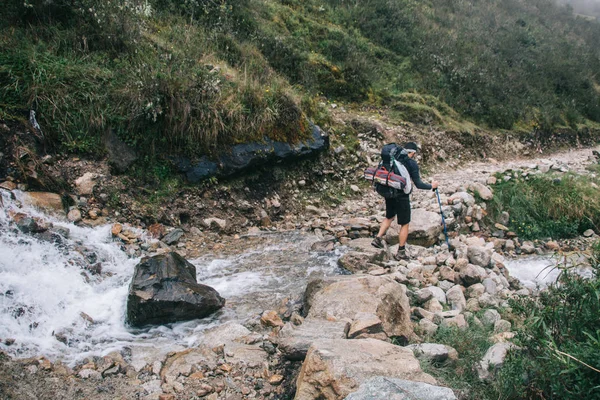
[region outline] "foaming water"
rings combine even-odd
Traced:
[[[533,256],[510,260],[505,261],[505,266],[508,270],[510,275],[518,279],[526,287],[530,289],[545,288],[556,282],[561,272],[559,265],[564,265],[565,259],[558,260],[557,257],[549,256]],[[574,255],[566,260],[568,266],[575,272],[584,277],[591,277],[592,273],[591,268],[576,255]]]
[[[227,259],[216,259],[202,258],[190,261],[197,266],[198,280],[216,289],[228,302],[223,312],[226,318],[240,321],[256,316],[265,310],[279,307],[283,300],[300,296],[304,290],[310,274],[330,275],[340,273],[336,263],[340,255],[339,251],[323,255],[311,252],[310,247],[317,239],[313,236],[296,232],[284,235],[271,235],[269,244],[236,257]]]
[[[93,228],[79,227],[64,221],[46,216],[32,209],[23,208],[6,194],[2,192],[4,207],[0,207],[0,349],[16,357],[45,356],[72,364],[90,355],[101,355],[128,347],[150,354],[160,349],[161,354],[197,344],[206,328],[228,321],[246,322],[257,317],[264,310],[278,308],[283,299],[301,295],[311,274],[329,275],[339,273],[336,264],[339,253],[319,254],[310,251],[310,246],[317,240],[315,236],[298,232],[266,235],[255,247],[240,255],[202,258],[189,261],[196,265],[198,282],[214,287],[228,301],[223,309],[209,318],[134,330],[125,324],[127,291],[138,258],[128,258],[117,242],[113,242],[109,225]],[[69,238],[62,237],[58,245],[20,232],[9,217],[10,212],[23,212],[29,215],[44,218],[56,227],[69,229]],[[93,274],[88,267],[101,264],[101,272]],[[14,339],[14,343],[8,345],[6,339]]]
[[[132,334],[126,328],[123,322],[128,285],[137,260],[129,259],[110,238],[110,226],[93,229],[78,227],[59,220],[43,216],[55,226],[70,229],[69,240],[63,237],[59,245],[20,233],[11,223],[8,212],[25,212],[29,215],[43,217],[33,209],[21,209],[5,195],[4,202],[5,207],[0,213],[0,338],[14,339],[15,343],[9,346],[2,344],[0,348],[10,354],[23,357],[41,355],[56,358],[97,351],[104,343],[131,338]],[[94,277],[82,267],[90,264],[86,257],[93,255],[95,263],[101,262],[102,274]]]
[[[533,289],[537,287],[545,287],[557,280],[560,271],[554,267],[556,264],[556,260],[548,257],[529,257],[513,260],[508,260],[505,262],[505,266],[508,270],[510,275],[518,279],[522,284],[528,288]]]

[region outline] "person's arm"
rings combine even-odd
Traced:
[[[411,178],[415,185],[418,189],[429,190],[430,190],[434,187],[430,184],[426,183],[421,180],[419,170],[418,164],[414,161],[412,162],[411,163],[411,167],[409,171]]]

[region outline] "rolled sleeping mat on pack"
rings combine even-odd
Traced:
[[[378,168],[376,167],[368,167],[364,172],[364,178],[368,180],[373,181]]]
[[[364,175],[365,179],[371,180],[371,181],[379,183],[383,185],[402,190],[406,185],[406,179],[402,176],[389,171],[384,167],[374,168],[376,167],[370,167],[365,170]]]

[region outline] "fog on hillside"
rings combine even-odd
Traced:
[[[600,0],[558,0],[558,4],[567,4],[572,6],[575,13],[597,17],[600,17]]]

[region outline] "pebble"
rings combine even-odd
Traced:
[[[283,376],[278,374],[273,374],[269,379],[269,383],[272,385],[278,385],[282,382],[284,378]]]

